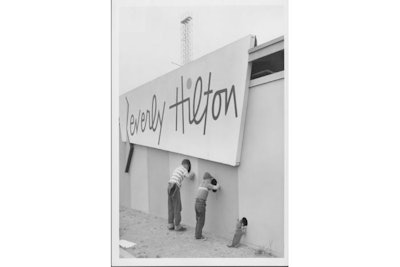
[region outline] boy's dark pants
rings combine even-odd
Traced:
[[[181,206],[180,188],[174,183],[169,183],[168,186],[168,223],[171,227],[175,225],[175,226],[179,226],[181,221],[181,216],[182,204]]]
[[[202,230],[204,226],[205,222],[206,205],[206,201],[201,199],[196,199],[195,205],[196,219],[196,220],[195,238],[199,240],[202,236]]]

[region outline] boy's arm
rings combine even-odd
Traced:
[[[208,184],[207,187],[209,190],[218,190],[222,187],[218,184],[217,185]]]
[[[185,174],[185,178],[190,178],[188,179],[193,180],[195,178],[195,174],[192,172],[188,172]]]

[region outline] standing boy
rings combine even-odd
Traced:
[[[195,238],[197,239],[206,240],[206,239],[202,234],[202,230],[204,226],[205,220],[206,206],[206,202],[208,195],[208,191],[211,190],[216,190],[220,189],[220,184],[214,185],[211,184],[211,180],[214,178],[207,172],[203,175],[203,180],[200,185],[197,192],[195,206],[196,217],[196,221]]]
[[[188,159],[184,159],[179,167],[175,169],[168,183],[168,230],[185,231],[186,229],[180,225],[181,219],[181,213],[182,207],[180,193],[180,188],[185,177],[190,178],[192,181],[194,178],[194,173],[190,172],[191,168],[191,164]]]

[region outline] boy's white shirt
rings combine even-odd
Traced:
[[[186,178],[190,178],[192,181],[194,178],[194,177],[193,175],[191,179],[190,177],[192,172],[189,173],[187,169],[182,165],[180,166],[178,166],[173,172],[171,176],[170,181],[173,180],[177,181],[176,180],[176,177],[175,179],[173,178],[175,175],[175,171],[176,173],[177,169],[182,168],[184,171],[182,178],[182,179],[179,180],[179,184],[178,182],[174,182],[177,183],[179,187],[183,185],[182,184]]]

